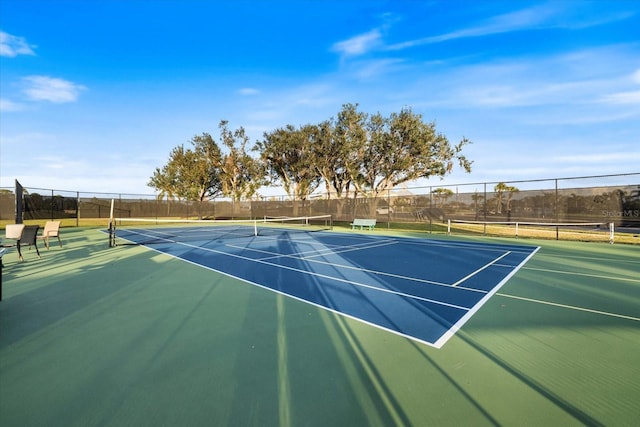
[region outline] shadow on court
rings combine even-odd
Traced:
[[[106,237],[94,229],[69,232],[62,251],[53,248],[38,259],[18,264],[5,257],[5,297],[0,306],[0,424],[25,426],[216,425],[296,426],[363,425],[630,425],[638,410],[638,340],[620,328],[624,322],[584,319],[588,331],[579,328],[575,317],[553,313],[560,307],[544,307],[495,295],[454,338],[439,350],[320,308],[140,247],[106,248]],[[501,292],[515,294],[532,286],[538,271],[520,271]]]

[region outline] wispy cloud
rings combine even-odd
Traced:
[[[17,103],[8,99],[0,99],[0,112],[14,112],[21,111],[25,109],[25,107],[23,104]]]
[[[75,102],[78,98],[80,94],[86,87],[63,79],[39,75],[25,77],[22,79],[25,86],[23,91],[29,99],[36,101],[46,101],[54,103],[62,103]]]
[[[490,18],[481,24],[439,35],[416,39],[387,46],[387,50],[400,50],[420,45],[436,43],[462,38],[477,37],[528,29],[538,28],[544,26],[547,21],[556,14],[557,10],[546,6],[539,6],[531,8],[500,15]]]
[[[520,31],[557,28],[572,29],[578,29],[596,26],[627,19],[635,15],[635,12],[627,11],[603,13],[586,11],[574,6],[569,6],[556,2],[551,2],[532,7],[494,16],[487,19],[475,25],[442,34],[390,44],[386,44],[379,29],[374,30],[335,44],[333,49],[346,56],[354,56],[363,54],[374,48],[386,51],[396,51],[422,45],[438,43],[457,39],[477,37]]]
[[[603,152],[588,154],[578,154],[574,153],[570,155],[556,156],[551,156],[550,161],[557,163],[574,163],[583,164],[581,163],[600,164],[606,162],[619,162],[640,161],[640,151],[636,152],[612,152],[614,153],[606,152],[603,148]]]
[[[247,96],[252,96],[260,94],[260,90],[255,88],[247,87],[237,90],[240,95]]]
[[[361,34],[346,40],[335,43],[332,47],[332,50],[338,53],[344,57],[356,56],[364,54],[381,44],[382,38],[382,32],[378,29],[374,29],[366,33]]]
[[[354,61],[345,68],[345,71],[357,79],[361,81],[369,80],[387,74],[397,71],[403,66],[404,60],[395,58],[385,58],[381,59],[374,59],[370,60]]]
[[[15,57],[19,55],[36,55],[33,49],[37,46],[28,44],[25,38],[12,35],[6,32],[0,31],[0,56],[9,57]]]
[[[640,89],[635,91],[621,92],[608,95],[603,98],[603,102],[611,104],[629,104],[640,105]]]

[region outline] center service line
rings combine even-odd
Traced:
[[[462,283],[471,277],[475,275],[494,264],[511,253],[511,251],[508,251],[502,255],[491,262],[485,265],[479,269],[473,272],[451,285],[451,286],[455,287]]]

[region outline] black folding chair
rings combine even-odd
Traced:
[[[40,257],[39,248],[38,250],[37,243],[38,231],[40,227],[39,225],[25,225],[20,238],[16,242],[16,246],[20,260],[24,261],[21,248],[25,245],[28,245],[29,247],[34,246],[38,257]]]

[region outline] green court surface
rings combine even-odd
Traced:
[[[63,229],[63,249],[54,244],[39,260],[34,251],[24,250],[25,262],[18,262],[15,250],[4,256],[3,299],[0,303],[0,424],[4,426],[379,426],[410,425],[521,426],[636,425],[640,412],[640,247],[594,243],[448,237],[439,239],[498,242],[542,247],[440,350],[207,269],[137,246],[107,247],[107,236],[97,229]]]

